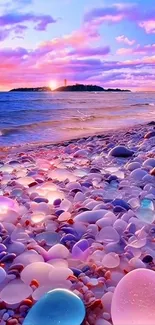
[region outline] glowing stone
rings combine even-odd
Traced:
[[[0,299],[4,301],[5,303],[12,304],[20,303],[23,300],[31,296],[33,291],[31,287],[25,284],[20,280],[14,280],[7,284],[4,289],[0,292]]]
[[[44,324],[53,325],[81,325],[82,322],[85,316],[85,308],[83,303],[81,299],[73,293],[67,290],[63,289],[57,289],[51,291],[46,294],[32,307],[24,321],[23,325],[46,325]]]
[[[155,272],[147,269],[138,269],[129,273],[124,277],[121,280],[116,288],[113,296],[112,303],[111,311],[112,315],[113,325],[154,325],[155,319],[155,289],[154,291],[155,285]]]
[[[41,262],[37,262],[27,265],[21,273],[21,278],[24,283],[30,285],[32,280],[35,279],[39,282],[40,285],[44,285],[49,283],[49,275],[53,268],[53,266],[47,263]]]

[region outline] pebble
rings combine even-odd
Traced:
[[[0,304],[2,322],[6,325],[24,324],[27,312],[31,311],[38,301],[51,290],[61,288],[76,293],[84,303],[86,307],[86,316],[85,323],[91,325],[112,325],[111,314],[111,308],[113,297],[121,281],[135,270],[154,270],[155,255],[154,250],[155,231],[153,224],[155,220],[155,188],[154,184],[155,168],[155,145],[151,127],[147,125],[133,128],[133,132],[120,131],[106,138],[99,136],[70,141],[62,144],[40,147],[20,153],[11,153],[2,160],[0,178],[1,182],[0,199]]]
[[[131,157],[133,155],[133,151],[132,151],[127,148],[123,146],[117,146],[112,149],[111,150],[109,153],[109,156],[119,157],[126,158]]]

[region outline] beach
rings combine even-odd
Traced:
[[[52,144],[48,143],[9,147],[2,147],[0,154],[0,178],[1,182],[0,197],[0,318],[0,325],[14,325],[23,323],[29,311],[45,293],[53,289],[60,288],[69,289],[81,298],[85,306],[86,316],[83,325],[112,325],[111,305],[116,286],[131,271],[141,268],[155,270],[155,166],[155,122],[150,119],[148,123],[127,127],[116,130],[108,130],[100,134],[81,137]]]

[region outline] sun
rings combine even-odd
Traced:
[[[51,90],[55,90],[58,86],[58,85],[57,81],[53,80],[52,79],[49,83],[49,88],[50,86]]]

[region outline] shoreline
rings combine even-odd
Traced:
[[[26,145],[25,144],[21,145],[8,146],[0,147],[0,158],[1,156],[1,152],[13,153],[18,153],[22,151],[29,151],[36,150],[40,148],[44,148],[53,146],[53,147],[61,145],[64,146],[68,145],[68,144],[73,142],[73,143],[80,140],[85,140],[90,138],[93,139],[96,137],[103,137],[101,138],[108,137],[116,136],[119,131],[122,135],[126,132],[134,132],[138,130],[143,127],[151,126],[151,122],[153,126],[154,124],[155,126],[155,121],[151,121],[146,123],[146,122],[138,124],[131,126],[126,126],[123,128],[121,127],[117,129],[111,130],[106,130],[102,132],[100,131],[94,134],[87,135],[83,135],[73,138],[62,141],[50,142],[52,141],[44,142],[40,143],[42,142],[33,143]]]
[[[0,231],[1,240],[0,247],[0,319],[3,325],[22,325],[30,310],[40,299],[44,294],[56,288],[68,289],[76,294],[84,303],[86,315],[82,325],[96,325],[100,324],[113,325],[111,310],[112,299],[118,283],[130,272],[140,268],[155,271],[155,243],[154,236],[155,214],[155,122],[151,122],[144,125],[140,125],[93,136],[74,139],[57,144],[50,144],[24,148],[18,148],[19,151],[1,151],[0,172],[1,187],[0,192]]]

